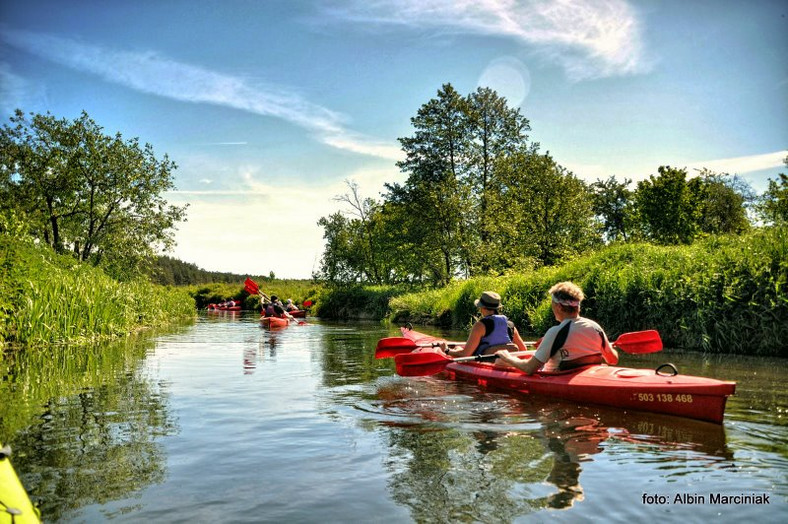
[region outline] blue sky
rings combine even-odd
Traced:
[[[179,226],[174,256],[210,270],[306,279],[318,266],[324,243],[316,220],[343,207],[333,198],[346,192],[345,179],[357,182],[363,196],[378,198],[385,182],[405,180],[394,164],[401,154],[397,138],[411,135],[410,118],[447,82],[466,95],[482,85],[494,88],[531,121],[531,138],[560,163],[588,182],[611,176],[642,181],[663,165],[739,174],[759,192],[782,171],[788,141],[788,4],[782,0],[564,0],[560,1],[470,0],[205,1],[177,0],[135,2],[0,1],[0,110],[6,123],[15,108],[73,119],[84,109],[106,132],[151,143],[158,158],[166,154],[177,163],[175,191],[166,195],[173,204],[190,203],[188,222]]]

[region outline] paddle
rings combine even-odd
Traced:
[[[628,354],[643,354],[661,351],[663,346],[659,333],[655,330],[624,333],[612,344]],[[438,342],[430,342],[418,343],[403,337],[390,337],[380,339],[376,347],[375,358],[389,358],[400,354],[409,353],[416,349],[424,347],[437,347]],[[450,347],[464,346],[465,342],[445,342]],[[525,342],[526,346],[534,345],[538,347],[538,342]]]
[[[497,358],[494,354],[459,358],[453,359],[440,352],[415,352],[395,355],[395,362],[397,373],[402,376],[425,376],[439,373],[448,363],[474,360],[480,361],[493,360]],[[625,352],[632,354],[640,354],[656,352],[662,350],[662,342],[658,332],[653,330],[628,333],[623,334],[612,344]],[[512,355],[524,354],[522,351]]]
[[[393,357],[400,354],[409,353],[416,349],[424,347],[437,347],[440,342],[435,342],[417,343],[409,339],[402,337],[388,337],[379,340],[376,347],[375,357],[376,359]],[[447,347],[454,348],[458,346],[464,346],[465,342],[450,342],[446,341]]]
[[[455,362],[482,361],[492,361],[498,358],[495,354],[452,358],[441,352],[428,352],[420,353],[416,352],[396,355],[395,359],[396,371],[399,376],[427,376],[439,373],[450,363]],[[534,351],[528,351],[524,352],[517,352],[509,353],[513,356],[533,355]]]

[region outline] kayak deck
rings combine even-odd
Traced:
[[[722,423],[727,397],[735,393],[735,382],[685,375],[672,375],[658,374],[653,370],[627,368],[603,365],[593,365],[562,372],[538,372],[529,376],[517,370],[498,367],[494,363],[468,361],[448,363],[444,370],[449,378],[473,381],[482,386],[503,389],[520,393],[547,395],[568,400],[687,417],[717,423]],[[403,336],[418,343],[430,342],[439,339],[403,328]],[[424,348],[417,351],[440,351],[432,348]]]

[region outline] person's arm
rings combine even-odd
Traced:
[[[528,349],[521,337],[516,327],[514,327],[513,332],[513,341],[514,343],[517,347],[519,351],[527,351]]]
[[[486,329],[483,322],[478,321],[473,326],[464,347],[455,349],[448,349],[444,341],[440,345],[441,348],[448,356],[455,357],[471,356],[478,346],[485,333]]]
[[[534,356],[528,359],[522,359],[512,356],[508,350],[501,350],[495,353],[499,360],[519,370],[528,375],[531,375],[542,367],[544,363]]]

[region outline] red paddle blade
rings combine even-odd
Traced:
[[[376,359],[393,357],[400,354],[409,353],[419,346],[411,340],[401,337],[388,337],[379,340],[376,347],[375,357]]]
[[[249,294],[259,294],[259,286],[251,279],[247,277],[244,283],[245,288],[251,293]]]
[[[309,307],[313,305],[313,301],[309,300],[308,300],[303,303],[304,308],[305,307]]]
[[[631,354],[643,354],[657,352],[663,350],[663,344],[659,333],[655,330],[626,333],[622,334],[613,344],[625,352]]]
[[[408,353],[395,356],[396,371],[399,376],[427,376],[439,373],[452,361],[452,359],[440,353],[430,351],[422,353]]]

